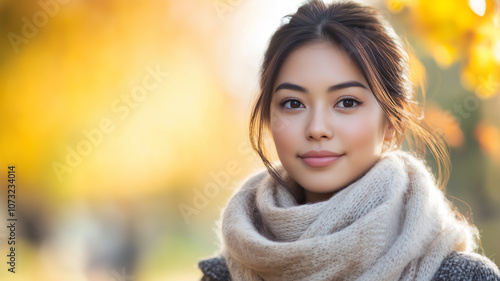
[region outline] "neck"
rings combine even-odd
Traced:
[[[305,195],[305,203],[315,203],[325,201],[331,198],[331,196],[336,192],[322,193],[315,193],[304,189]]]

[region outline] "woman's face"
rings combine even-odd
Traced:
[[[332,194],[351,183],[366,173],[374,164],[382,152],[383,142],[392,138],[394,129],[386,119],[383,112],[362,73],[350,59],[345,52],[329,42],[322,42],[309,44],[293,51],[286,59],[279,72],[273,88],[274,92],[271,103],[271,131],[280,161],[291,177],[304,188],[307,202],[321,201],[329,198]]]

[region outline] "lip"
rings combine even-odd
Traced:
[[[305,163],[306,164],[312,167],[324,167],[330,165],[338,160],[342,155],[329,151],[325,150],[317,151],[313,150],[305,153],[299,156]]]
[[[304,158],[315,157],[313,158],[324,157],[338,157],[342,155],[330,151],[324,150],[319,151],[315,150],[311,150],[301,155],[299,155],[299,157]]]

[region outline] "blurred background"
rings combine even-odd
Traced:
[[[0,280],[98,281],[127,280],[199,280],[198,260],[209,257],[217,251],[216,221],[231,192],[251,173],[264,167],[251,150],[247,137],[248,116],[258,88],[258,72],[269,37],[280,24],[284,15],[294,12],[302,1],[231,0],[147,1],[114,0],[0,0],[0,197]],[[500,91],[500,2],[491,0],[387,0],[365,1],[377,7],[414,49],[412,65],[416,78],[425,76],[427,97],[426,118],[450,143],[452,170],[447,193],[462,212],[471,217],[481,232],[483,253],[500,264]],[[16,274],[8,272],[7,190],[8,166],[15,166],[16,183]]]

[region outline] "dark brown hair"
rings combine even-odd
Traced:
[[[363,74],[383,111],[386,118],[395,128],[395,135],[390,145],[390,150],[400,146],[405,139],[421,157],[425,157],[426,147],[436,159],[439,171],[438,181],[441,188],[445,186],[449,173],[449,157],[446,144],[439,136],[434,136],[423,122],[423,111],[417,101],[416,89],[410,80],[409,57],[402,42],[376,9],[355,2],[345,1],[328,4],[315,0],[311,0],[302,5],[295,14],[286,16],[290,20],[278,29],[271,38],[262,64],[260,82],[260,94],[253,107],[249,124],[249,134],[252,148],[257,152],[273,178],[291,191],[298,200],[302,197],[298,192],[288,185],[268,159],[268,154],[264,145],[264,129],[270,130],[270,107],[275,80],[282,65],[289,54],[294,50],[309,43],[321,41],[331,42],[345,51]],[[425,95],[422,88],[422,97],[425,102]]]

